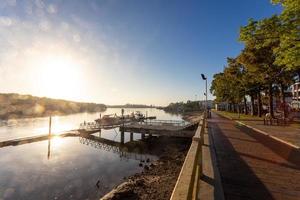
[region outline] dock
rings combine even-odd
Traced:
[[[189,123],[184,121],[174,120],[148,120],[150,121],[145,121],[129,123],[124,125],[120,126],[120,131],[123,132],[133,132],[137,133],[146,134],[162,136],[177,137],[193,137],[194,131],[197,126],[198,126],[198,122],[193,123]]]
[[[145,160],[150,157],[153,156],[147,148],[144,142],[142,141],[135,141],[131,140],[125,143],[114,141],[97,136],[93,135],[83,135],[79,136],[79,142],[88,146],[90,146],[97,149],[102,149],[106,151],[111,152],[118,154],[121,158],[135,160]]]
[[[0,148],[10,146],[14,146],[31,143],[46,140],[57,136],[62,137],[75,137],[80,135],[80,133],[76,130],[72,130],[59,134],[60,135],[56,135],[54,134],[49,136],[49,134],[45,134],[33,136],[20,138],[3,141],[0,141]]]

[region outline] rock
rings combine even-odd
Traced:
[[[149,166],[145,165],[144,168],[145,170],[149,170]]]
[[[139,163],[139,167],[143,167],[143,164],[141,163]]]
[[[134,187],[132,182],[126,182],[120,185],[115,189],[110,192],[100,199],[103,200],[111,200],[128,199],[135,199],[134,197],[138,196],[134,193]]]
[[[150,159],[148,157],[146,161],[148,164],[150,161]]]
[[[139,179],[135,181],[135,185],[138,186],[143,186],[145,182],[143,179]]]

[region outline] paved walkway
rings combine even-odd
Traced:
[[[267,200],[271,199],[296,200],[300,200],[300,152],[290,148],[256,132],[244,127],[239,126],[233,121],[222,117],[212,112],[212,118],[208,122],[209,131],[213,139],[215,150],[216,150],[217,162],[220,172],[225,198],[229,200],[243,199]]]
[[[300,123],[298,124],[295,123],[291,125],[287,126],[267,125],[265,125],[264,126],[263,121],[258,121],[252,120],[254,121],[238,120],[246,124],[263,131],[271,135],[288,142],[299,147],[300,147]]]

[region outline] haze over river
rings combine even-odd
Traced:
[[[123,177],[132,175],[143,170],[139,166],[140,160],[145,160],[149,158],[152,161],[157,159],[157,156],[150,153],[151,145],[141,141],[141,134],[134,134],[134,142],[129,143],[132,146],[126,146],[130,139],[129,133],[125,133],[125,147],[120,148],[120,134],[118,128],[109,130],[103,130],[99,133],[93,134],[94,138],[90,139],[79,137],[61,137],[57,136],[52,139],[14,146],[0,148],[0,199],[98,199],[118,184],[122,182]],[[1,122],[0,131],[0,141],[28,136],[43,134],[48,132],[49,117],[42,118],[20,119]],[[99,113],[82,113],[72,115],[53,117],[52,124],[53,133],[58,134],[64,131],[78,128],[80,123],[84,121],[92,121],[99,117]],[[125,109],[125,115],[138,110],[144,114],[147,112],[149,116],[157,116],[157,119],[165,119],[180,120],[181,116],[165,113],[164,111],[152,108],[145,109]],[[121,113],[121,108],[109,108],[101,115],[108,114]],[[115,142],[107,142],[107,139]]]

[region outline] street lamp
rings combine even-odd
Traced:
[[[205,108],[207,114],[208,107],[207,94],[207,77],[203,74],[201,74],[202,79],[205,80],[206,92],[205,91],[206,103],[206,110]]]

